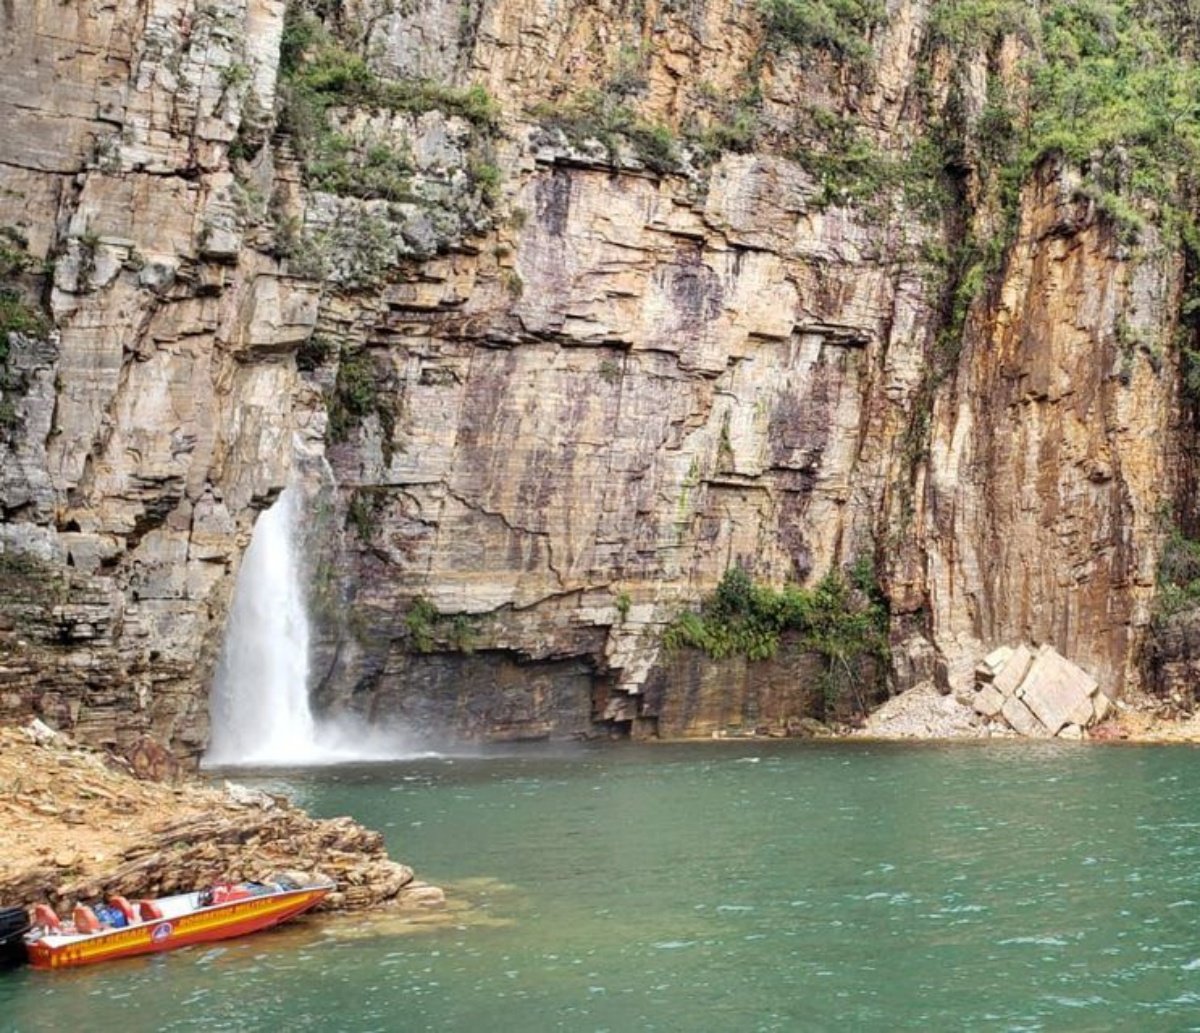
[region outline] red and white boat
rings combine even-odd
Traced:
[[[196,892],[131,903],[120,897],[111,898],[108,909],[96,909],[113,915],[114,924],[104,923],[92,908],[76,906],[72,922],[61,922],[47,905],[34,908],[33,927],[25,936],[29,961],[34,968],[51,969],[73,967],[235,937],[268,928],[311,909],[336,887],[331,882],[300,886],[283,882],[227,884]]]

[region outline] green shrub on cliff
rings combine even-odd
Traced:
[[[333,394],[329,406],[329,428],[332,441],[345,440],[349,432],[378,407],[378,375],[370,355],[364,351],[343,353],[338,370]]]
[[[309,3],[292,1],[286,12],[280,59],[280,72],[283,83],[291,91],[322,107],[333,105],[361,105],[417,113],[438,110],[465,118],[475,126],[490,133],[498,128],[499,108],[481,85],[455,89],[426,79],[385,79],[373,71],[363,56],[330,33]]]
[[[760,0],[759,7],[765,23],[768,42],[778,49],[789,47],[826,50],[841,58],[862,60],[870,53],[865,36],[886,18],[887,10],[882,0]]]
[[[664,631],[664,644],[670,649],[688,646],[702,650],[716,660],[741,654],[754,661],[774,657],[784,631],[797,634],[799,649],[820,655],[824,665],[819,684],[827,710],[865,712],[870,699],[882,685],[888,650],[889,613],[886,601],[879,590],[869,559],[855,563],[848,572],[831,571],[810,590],[791,585],[778,590],[754,584],[743,568],[731,568],[698,613],[684,613]],[[874,686],[864,680],[873,666]]]
[[[0,226],[0,285],[31,270],[35,264],[27,249],[27,241],[19,229],[9,226]]]
[[[1200,541],[1186,537],[1178,528],[1173,528],[1164,544],[1159,563],[1155,604],[1155,620],[1160,621],[1181,611],[1193,609],[1200,604]]]
[[[441,618],[439,611],[422,595],[414,599],[405,619],[405,625],[412,645],[415,651],[426,654],[434,649],[434,628]]]
[[[404,151],[379,142],[360,146],[341,133],[330,132],[310,156],[306,169],[307,182],[314,188],[341,196],[404,202],[411,199],[410,180],[412,165],[409,155]]]
[[[599,91],[585,91],[564,104],[537,104],[528,112],[544,126],[560,130],[573,146],[580,147],[594,140],[604,145],[612,164],[617,164],[622,140],[626,141],[641,162],[652,171],[662,175],[677,172],[680,166],[675,137],[668,127],[643,120],[632,108],[617,98]]]
[[[478,617],[467,614],[442,614],[425,596],[417,596],[412,602],[404,620],[410,646],[417,653],[427,653],[440,649],[468,653],[473,653],[480,633]]]
[[[930,15],[930,32],[934,40],[957,49],[986,49],[1000,37],[1007,35],[1021,35],[1028,38],[1037,31],[1037,7],[1028,0],[936,0]]]
[[[6,434],[18,424],[19,420],[17,408],[14,397],[24,393],[25,387],[24,378],[8,369],[8,362],[13,343],[11,335],[19,334],[31,337],[43,337],[49,332],[50,324],[45,315],[27,303],[20,292],[0,286],[0,433]]]
[[[9,334],[21,334],[33,337],[42,337],[50,330],[49,321],[44,313],[29,303],[21,284],[29,285],[29,273],[36,271],[37,264],[29,253],[24,235],[15,227],[1,226],[0,231],[0,364],[7,359],[10,346]]]
[[[789,585],[779,590],[754,584],[746,571],[738,566],[728,569],[713,595],[704,601],[699,613],[684,613],[665,630],[664,643],[670,648],[688,646],[700,649],[716,660],[741,654],[754,661],[774,657],[783,631],[799,632],[801,648],[821,654],[831,670],[848,668],[856,661],[869,655],[883,660],[888,655],[888,609],[867,566],[859,562],[852,568],[850,581],[841,571],[833,570],[810,589]]]
[[[15,398],[26,390],[25,377],[9,369],[9,359],[15,335],[44,339],[52,327],[47,313],[29,301],[35,295],[38,284],[37,273],[43,267],[28,253],[26,237],[16,227],[2,226],[0,230],[0,435],[7,435],[19,422]]]
[[[50,326],[45,315],[27,303],[19,292],[0,287],[0,363],[7,359],[10,346],[9,334],[21,334],[33,337],[45,336]]]
[[[436,110],[467,119],[481,136],[491,135],[498,129],[499,109],[483,87],[456,88],[425,80],[384,78],[374,72],[363,56],[329,31],[321,16],[330,13],[320,0],[292,0],[286,11],[280,55],[280,101],[279,126],[290,137],[303,166],[307,183],[313,188],[343,196],[394,201],[409,200],[408,180],[411,169],[411,156],[383,141],[353,141],[333,127],[331,115],[333,108],[360,107],[418,114]],[[493,203],[497,192],[485,193],[485,201]],[[341,36],[353,37],[356,33],[343,28]]]
[[[351,493],[347,506],[346,527],[354,529],[360,541],[367,543],[371,542],[378,527],[380,516],[383,511],[387,501],[386,489],[375,487],[360,486]]]
[[[378,366],[368,351],[343,349],[333,390],[328,399],[328,440],[334,443],[347,440],[351,432],[373,414],[378,420],[381,439],[381,451],[385,463],[390,464],[394,453],[394,442],[396,423],[396,405],[393,392],[389,387],[389,371]]]
[[[1182,349],[1181,360],[1181,393],[1185,401],[1192,407],[1200,406],[1200,351],[1185,345]],[[1189,316],[1185,302],[1184,313],[1185,319]]]

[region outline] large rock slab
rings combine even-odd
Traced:
[[[975,712],[989,718],[994,717],[1001,712],[1007,697],[992,685],[986,684],[980,688],[973,701],[973,707]]]
[[[1028,707],[1019,699],[1014,696],[1007,699],[1002,707],[1002,715],[1009,726],[1019,734],[1027,737],[1042,738],[1049,736],[1047,730]]]
[[[1093,716],[1091,699],[1098,689],[1096,680],[1049,646],[1042,646],[1017,692],[1019,697],[1051,734],[1056,734],[1068,724],[1085,725],[1091,723]]]
[[[1034,658],[1033,654],[1026,645],[1022,644],[1012,651],[1004,667],[996,676],[993,681],[994,688],[1005,697],[1012,695],[1020,685],[1028,672]]]
[[[993,651],[986,656],[976,668],[976,682],[981,683],[992,683],[998,674],[1006,667],[1014,652],[1012,648],[1005,646]]]

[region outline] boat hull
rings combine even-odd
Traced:
[[[243,899],[199,909],[176,917],[148,921],[83,937],[45,937],[28,944],[29,962],[35,969],[68,968],[173,949],[240,936],[268,928],[311,909],[327,895],[332,887],[321,886],[287,891]]]

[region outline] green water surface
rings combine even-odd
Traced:
[[[433,758],[362,768],[239,777],[244,781],[287,791],[317,814],[348,814],[385,832],[392,852],[464,905],[445,925],[409,930],[391,923],[312,919],[237,941],[75,971],[0,975],[0,1029],[25,1031],[256,1030],[680,1031],[835,1030],[1200,1030],[1200,799],[1195,790],[1200,754],[1192,748],[1001,744],[943,747],[845,743],[708,743],[517,751],[486,757]]]

